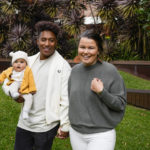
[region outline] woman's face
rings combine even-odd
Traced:
[[[97,58],[99,53],[98,47],[95,40],[84,37],[83,36],[80,40],[78,48],[78,54],[80,59],[85,66],[89,66],[95,64],[97,62]]]

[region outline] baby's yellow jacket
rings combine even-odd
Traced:
[[[34,93],[36,92],[36,88],[35,83],[33,76],[32,71],[29,67],[30,66],[27,66],[24,72],[24,76],[20,87],[19,92],[22,94]],[[7,84],[8,86],[15,81],[12,79],[11,78],[12,73],[13,69],[13,67],[9,67],[9,68],[3,71],[0,75],[0,82],[5,82],[3,81],[7,78],[9,81]]]

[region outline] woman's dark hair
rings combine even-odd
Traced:
[[[60,29],[58,25],[52,22],[48,21],[40,21],[35,24],[36,35],[39,36],[41,32],[46,31],[50,31],[54,33],[57,38],[60,30]]]
[[[94,40],[96,43],[100,52],[104,51],[103,50],[102,43],[102,39],[100,35],[100,33],[93,29],[89,29],[87,30],[86,30],[81,34],[79,38],[79,41],[80,43],[80,39],[84,37],[90,39]]]

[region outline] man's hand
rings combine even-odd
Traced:
[[[25,101],[23,97],[22,96],[21,94],[17,99],[14,99],[15,101],[19,103],[23,103]],[[10,92],[9,91],[9,96],[11,96],[12,97]]]
[[[14,100],[19,103],[23,103],[24,101],[24,99],[21,94],[17,99]]]
[[[61,128],[59,128],[56,136],[57,137],[60,139],[65,139],[69,137],[69,132],[67,132],[61,131]]]

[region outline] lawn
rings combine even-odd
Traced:
[[[150,80],[146,80],[142,78],[140,78],[136,76],[130,74],[122,71],[119,71],[125,82],[126,88],[135,89],[146,90],[150,90]]]
[[[150,111],[144,109],[138,108],[131,106],[127,105],[125,116],[122,122],[118,125],[116,129],[117,133],[117,139],[116,146],[115,150],[149,150],[150,148],[150,142],[149,137],[150,139]],[[15,131],[19,114],[21,106],[22,105],[15,102],[9,97],[4,94],[0,87],[0,150],[13,150],[14,141],[15,135]],[[145,86],[148,84],[150,85],[150,81],[147,81],[142,79],[136,78],[125,73],[121,72],[121,74],[123,77],[125,81],[126,86],[129,88],[133,88],[138,89],[138,86],[143,89],[150,89],[150,86]],[[55,139],[53,147],[53,150],[71,150],[69,139],[65,140],[63,140]],[[132,85],[133,83],[129,81],[134,79],[134,80],[137,86]]]

